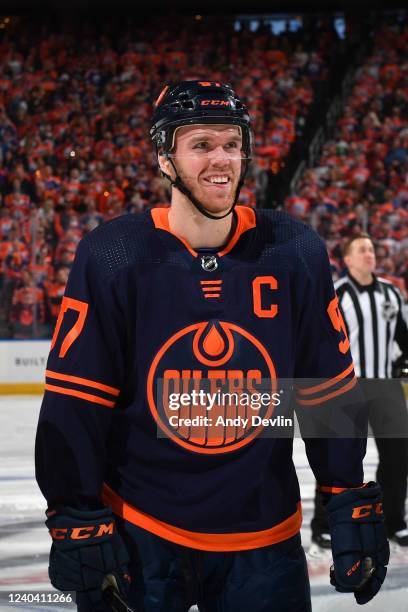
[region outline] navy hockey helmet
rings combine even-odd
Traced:
[[[156,102],[150,131],[150,135],[158,153],[166,156],[172,165],[175,173],[175,179],[162,172],[172,185],[189,198],[195,207],[205,216],[212,219],[222,219],[232,212],[237,202],[247,171],[251,155],[251,139],[250,118],[247,109],[230,86],[219,82],[194,80],[175,83],[168,83],[163,89]],[[210,214],[185,185],[179,175],[171,154],[175,144],[175,132],[180,126],[212,124],[235,125],[240,128],[242,139],[242,161],[241,174],[232,205],[228,212],[220,217]]]
[[[184,81],[176,83],[169,83],[163,89],[156,102],[150,132],[151,137],[159,152],[166,154],[171,153],[175,143],[175,132],[178,127],[197,124],[227,124],[238,125],[241,129],[243,154],[246,159],[251,159],[251,143],[250,120],[249,114],[245,106],[230,86],[219,82],[209,81]]]

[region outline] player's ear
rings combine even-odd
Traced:
[[[159,166],[161,171],[168,175],[172,175],[172,171],[173,169],[171,164],[169,160],[165,155],[161,154],[158,155],[158,160]]]

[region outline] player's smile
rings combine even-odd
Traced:
[[[229,188],[231,183],[231,177],[227,175],[223,174],[219,174],[215,175],[212,175],[208,177],[204,177],[204,181],[207,185],[205,186],[213,187],[221,189]]]

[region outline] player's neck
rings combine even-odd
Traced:
[[[209,219],[203,215],[190,204],[185,204],[181,202],[172,203],[169,213],[169,222],[170,230],[176,234],[184,238],[194,249],[203,248],[217,248],[227,243],[234,229],[234,214],[229,215],[223,219],[217,220]]]
[[[360,285],[365,286],[372,284],[374,277],[372,273],[368,272],[362,272],[358,270],[354,269],[350,269],[349,272],[350,274]]]

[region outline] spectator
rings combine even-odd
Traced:
[[[41,335],[41,326],[45,321],[45,310],[44,291],[40,288],[35,286],[32,274],[28,270],[24,270],[21,275],[22,285],[14,290],[12,298],[12,303],[10,316],[10,320],[13,326],[13,337],[17,339],[32,338]]]

